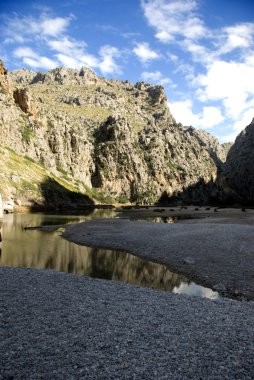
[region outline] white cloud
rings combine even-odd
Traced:
[[[18,58],[28,57],[33,58],[37,58],[37,54],[29,47],[25,46],[24,47],[20,47],[14,50],[14,56]]]
[[[120,74],[121,72],[120,66],[115,62],[115,58],[119,58],[121,55],[119,50],[115,47],[108,45],[104,45],[106,46],[101,47],[99,53],[102,59],[100,63],[99,62],[99,67],[102,73],[105,74],[111,74],[115,73]]]
[[[164,77],[160,71],[149,72],[145,71],[146,72],[142,72],[141,76],[142,80],[146,81],[147,82],[151,82],[165,86],[165,85],[172,84],[172,82],[170,78]]]
[[[87,44],[83,41],[75,40],[76,39],[71,39],[67,36],[60,39],[48,40],[47,43],[53,52],[57,52],[55,55],[61,64],[68,67],[75,68],[79,68],[82,66],[88,66],[91,68],[99,68],[99,60],[95,56],[88,53],[86,51]]]
[[[85,52],[84,51],[80,57],[80,62],[82,65],[83,66],[88,66],[90,68],[96,68],[100,67],[99,60],[97,57],[91,54]]]
[[[144,43],[138,43],[134,49],[133,50],[133,51],[142,63],[146,63],[152,60],[157,59],[161,56],[156,52],[157,51],[152,50],[147,42],[142,42]]]
[[[33,68],[34,69],[44,69],[49,70],[55,68],[58,64],[58,62],[47,57],[43,56],[41,56],[34,51],[34,50],[27,46],[22,46],[24,47],[18,47],[18,48],[14,50],[13,55],[18,58],[21,58],[23,63]]]
[[[54,68],[58,65],[58,62],[46,57],[42,56],[38,56],[35,58],[25,57],[23,58],[23,62],[34,69],[43,69],[50,70]]]
[[[199,115],[198,126],[204,128],[210,128],[214,126],[219,124],[224,121],[224,118],[219,108],[218,107],[210,106],[205,106],[203,109],[202,113],[203,114]]]
[[[75,57],[71,57],[71,56],[60,53],[58,54],[56,54],[56,56],[60,65],[64,66],[69,68],[78,69],[82,66],[82,63]]]
[[[66,36],[63,37],[63,38],[55,40],[48,40],[47,43],[50,47],[51,49],[61,53],[68,54],[76,54],[80,55],[80,52],[86,47],[86,43],[83,41],[78,41],[70,38]]]
[[[35,36],[39,38],[47,37],[58,36],[65,32],[70,22],[71,17],[57,17],[53,18],[43,14],[38,18],[30,16],[22,16],[15,14],[11,17],[5,18],[5,25],[3,29],[3,33],[5,37],[5,43],[15,43],[13,42],[23,43],[31,40]]]
[[[253,44],[254,28],[254,23],[242,23],[229,27],[223,28],[219,36],[219,41],[217,44],[218,51],[218,55],[226,54],[236,49],[244,49],[249,48]]]
[[[169,107],[175,119],[180,122],[184,125],[191,125],[197,128],[201,128],[205,129],[213,127],[223,122],[224,118],[219,108],[211,106],[204,106],[202,112],[195,114],[192,109],[193,107],[193,102],[188,99],[188,100],[173,102],[169,103]]]
[[[249,108],[244,111],[239,117],[238,119],[233,122],[232,121],[231,130],[232,131],[229,135],[225,135],[222,137],[222,141],[225,142],[230,141],[234,141],[237,136],[241,131],[245,129],[246,126],[250,124],[254,116],[254,101],[253,99],[252,103]]]
[[[176,120],[184,125],[194,125],[194,127],[196,123],[197,117],[193,114],[192,109],[193,104],[192,104],[191,100],[184,100],[186,101],[181,101],[171,102],[168,104],[171,112]]]
[[[73,68],[79,68],[82,66],[87,66],[93,69],[97,68],[101,71],[103,75],[110,74],[117,74],[121,73],[121,67],[116,63],[116,59],[121,57],[120,51],[115,47],[109,45],[105,45],[100,48],[99,53],[99,58],[93,55],[86,52],[85,47],[88,45],[83,41],[71,40],[65,36],[62,40],[57,40],[47,41],[52,50],[57,52],[56,56],[58,60],[62,65]]]
[[[54,18],[48,18],[42,19],[41,23],[39,25],[42,33],[46,35],[52,36],[56,36],[60,34],[65,31],[70,22],[70,18],[65,18],[58,17]]]
[[[181,43],[186,52],[190,53],[192,56],[193,61],[196,63],[200,63],[206,66],[208,64],[209,64],[215,60],[217,56],[216,52],[212,51],[207,47],[196,42],[191,41],[187,40],[185,40],[181,42]]]
[[[195,85],[200,86],[199,93],[200,100],[204,101],[211,100],[217,100],[222,101],[226,112],[227,116],[236,120],[240,115],[248,106],[248,101],[254,98],[254,65],[248,63],[244,63],[220,61],[214,61],[208,68],[206,74],[199,75],[194,82]]]
[[[202,20],[195,14],[197,7],[197,2],[193,0],[173,0],[169,2],[168,0],[141,0],[141,4],[144,11],[144,14],[149,24],[156,29],[156,36],[161,42],[166,43],[174,41],[178,36],[190,39],[195,39],[204,37],[207,32]]]
[[[179,59],[178,56],[172,53],[168,53],[167,55],[170,60],[171,61],[176,63],[176,61],[177,63]]]
[[[35,69],[51,69],[56,66],[61,65],[73,68],[79,68],[82,66],[87,66],[93,69],[99,69],[103,75],[112,74],[121,74],[121,69],[116,60],[121,57],[121,53],[119,49],[109,45],[105,45],[100,48],[97,55],[87,53],[87,46],[86,42],[70,38],[67,32],[70,22],[75,16],[61,17],[55,17],[49,16],[49,10],[45,11],[38,17],[26,16],[22,16],[15,14],[11,17],[5,18],[4,36],[6,44],[15,43],[22,44],[26,43],[26,46],[20,46],[13,51],[13,56],[22,60],[27,65]],[[52,52],[47,57],[39,55],[33,51],[35,47],[38,49],[49,47]],[[33,49],[29,46],[31,41],[33,44]]]

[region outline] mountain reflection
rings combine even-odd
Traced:
[[[140,286],[146,286],[158,289],[172,291],[174,287],[179,287],[183,282],[187,283],[187,279],[183,276],[170,272],[166,266],[151,262],[145,261],[140,258],[125,252],[79,246],[62,239],[57,232],[51,232],[32,230],[24,230],[24,226],[31,225],[60,224],[85,220],[92,219],[92,215],[86,216],[70,216],[34,214],[15,214],[13,215],[6,215],[4,219],[3,230],[2,255],[0,259],[0,265],[5,266],[35,268],[44,269],[52,269],[58,271],[90,276],[96,278],[100,278],[125,282]],[[112,212],[105,216],[112,216]],[[95,216],[102,217],[101,213]]]
[[[21,267],[29,268],[48,269],[81,275],[86,275],[91,277],[126,282],[135,285],[170,291],[211,298],[217,298],[218,294],[210,289],[204,288],[191,282],[185,277],[169,271],[166,266],[144,260],[131,254],[124,252],[80,246],[65,240],[60,237],[60,232],[52,232],[36,230],[27,230],[23,228],[29,226],[50,225],[59,225],[104,217],[114,217],[115,213],[111,210],[96,210],[86,215],[57,215],[35,214],[9,214],[4,216],[2,228],[2,243],[0,243],[0,266]]]

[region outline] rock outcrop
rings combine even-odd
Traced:
[[[19,89],[15,89],[14,93],[13,91],[13,95],[16,105],[18,105],[21,109],[22,111],[29,114],[30,115],[36,116],[38,112],[38,107],[31,94],[27,88],[23,88]]]
[[[8,77],[8,73],[4,66],[3,62],[4,61],[0,60],[0,97],[1,95],[0,99],[2,98],[1,94],[7,95],[11,94],[12,88],[11,90],[11,85]]]
[[[254,202],[254,172],[253,168],[254,156],[254,117],[252,122],[239,134],[234,143],[232,147],[230,148],[225,166],[225,179],[227,184],[234,192],[234,196],[236,201],[245,202]]]
[[[0,103],[0,142],[20,155],[28,157],[44,165],[48,171],[58,177],[71,176],[76,183],[81,183],[92,190],[101,192],[116,202],[128,202],[153,203],[172,198],[188,202],[208,201],[220,197],[222,190],[217,181],[217,177],[221,170],[226,157],[226,149],[209,133],[176,123],[168,107],[167,99],[162,86],[155,86],[142,82],[133,84],[128,81],[109,80],[97,77],[91,70],[83,67],[79,70],[57,68],[46,73],[29,71],[24,69],[2,74],[6,83],[12,84]],[[0,76],[0,90],[3,81]]]
[[[0,193],[0,195],[0,220],[3,216],[3,210],[2,197]],[[1,236],[1,231],[0,234]]]

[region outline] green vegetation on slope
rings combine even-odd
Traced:
[[[22,204],[52,207],[58,206],[58,207],[78,204],[80,206],[90,205],[98,203],[111,203],[112,199],[104,196],[99,192],[93,190],[86,187],[82,182],[73,180],[70,176],[64,175],[61,173],[57,176],[49,171],[41,164],[28,157],[22,157],[18,155],[13,151],[6,147],[0,147],[0,192],[4,198],[9,198],[9,194],[12,194],[15,201]]]

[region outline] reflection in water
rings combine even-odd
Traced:
[[[213,299],[217,299],[218,297],[218,293],[212,290],[213,289],[206,288],[202,286],[198,285],[193,282],[189,282],[191,283],[181,283],[180,286],[176,287],[174,287],[172,291],[175,293],[182,294],[186,294],[191,295],[195,294],[197,296]]]
[[[32,230],[24,230],[24,226],[31,225],[59,224],[82,221],[94,218],[103,217],[111,217],[115,215],[112,210],[96,210],[95,213],[85,216],[30,214],[9,214],[4,217],[3,232],[4,238],[2,244],[2,254],[0,261],[0,266],[26,267],[33,268],[48,269],[106,279],[122,281],[140,286],[145,286],[163,290],[167,290],[182,293],[190,293],[190,287],[188,279],[183,276],[169,271],[166,266],[151,262],[146,261],[128,253],[117,251],[80,246],[69,242],[63,239],[59,236],[59,232],[52,232]],[[204,290],[202,296],[208,296]],[[191,295],[198,291],[195,288]],[[181,291],[181,289],[187,289],[187,291]]]
[[[183,215],[179,216],[166,216],[148,217],[139,218],[141,217],[133,218],[131,218],[131,220],[152,222],[157,223],[165,223],[169,224],[179,222],[177,221],[182,221],[190,219],[194,219],[195,218],[191,215]]]

